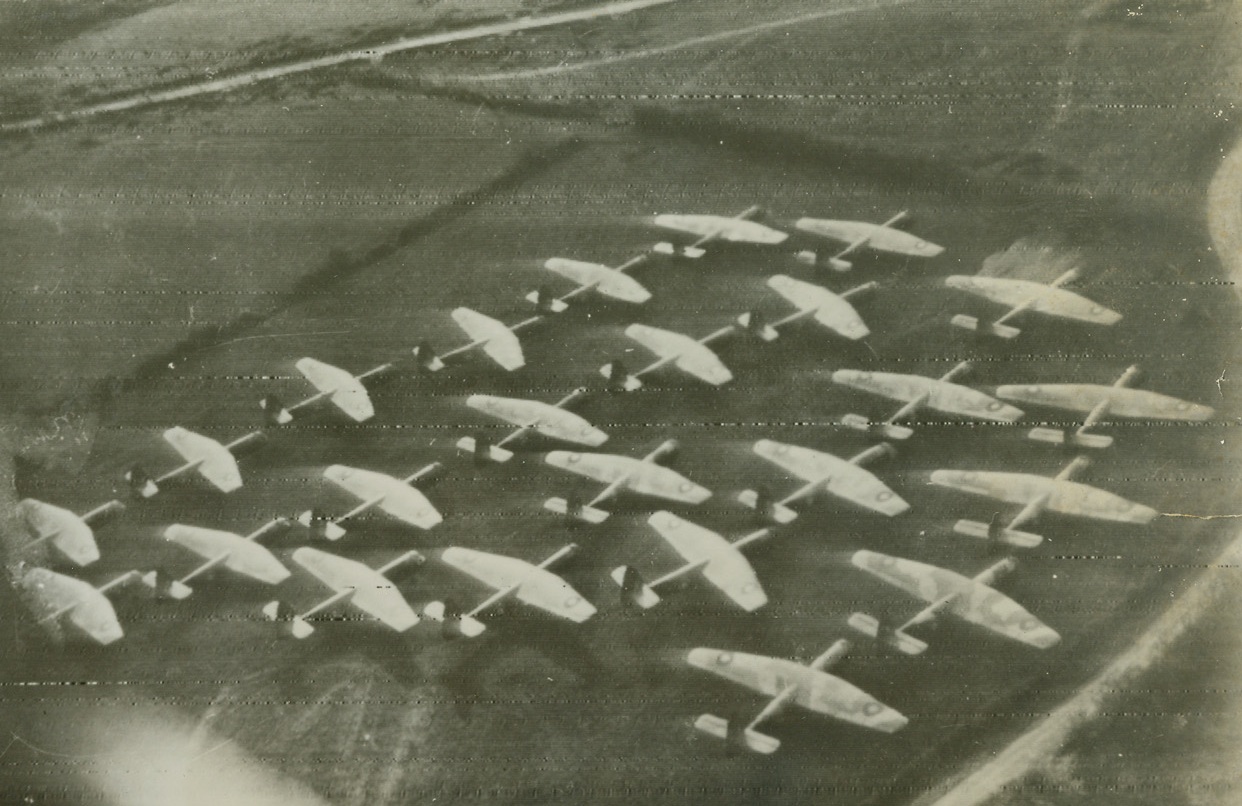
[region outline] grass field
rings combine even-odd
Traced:
[[[1214,404],[1232,418],[1223,341],[1237,326],[1232,301],[1220,292],[1197,206],[1210,164],[1145,136],[1213,143],[1225,129],[1207,113],[1152,116],[1144,108],[1051,124],[1052,91],[1008,94],[992,108],[972,97],[951,117],[939,106],[902,98],[899,107],[855,105],[830,122],[803,103],[708,98],[719,89],[821,85],[827,71],[915,84],[960,71],[981,87],[1033,86],[1055,73],[1053,53],[1082,24],[1087,38],[1135,47],[1128,77],[1141,84],[1139,48],[1154,30],[1090,16],[1010,32],[987,24],[950,6],[827,20],[780,38],[798,75],[762,76],[765,38],[707,60],[692,48],[574,80],[575,99],[546,84],[468,103],[402,84],[402,62],[383,64],[384,82],[312,78],[191,108],[159,110],[4,143],[3,232],[11,245],[6,401],[14,412],[91,412],[90,452],[78,467],[43,457],[22,464],[16,492],[84,509],[120,492],[119,474],[135,460],[161,471],[174,463],[158,432],[177,423],[229,440],[261,424],[256,399],[270,391],[295,400],[307,391],[291,364],[305,354],[360,372],[428,338],[443,349],[462,342],[447,313],[463,303],[510,322],[528,314],[520,294],[547,280],[538,264],[551,254],[617,263],[654,239],[647,217],[665,211],[735,212],[757,202],[775,222],[807,215],[877,219],[909,207],[915,231],[950,248],[929,264],[865,256],[851,277],[817,276],[836,290],[876,278],[882,289],[860,306],[876,336],[849,346],[806,324],[771,346],[739,340],[720,348],[738,382],[717,392],[662,372],[641,394],[596,393],[582,412],[613,434],[610,448],[637,455],[669,435],[683,441],[678,468],[718,493],[694,518],[731,535],[754,526],[731,494],[760,480],[782,490],[788,482],[749,454],[752,440],[771,436],[851,456],[869,443],[832,424],[847,410],[880,416],[886,404],[832,387],[826,376],[839,366],[938,373],[963,357],[977,360],[970,382],[985,387],[1028,379],[1109,381],[1129,363],[1142,362],[1151,388]],[[598,378],[596,367],[629,349],[620,330],[634,319],[700,336],[752,306],[782,311],[763,281],[778,270],[812,279],[785,254],[727,248],[697,264],[655,261],[638,275],[657,295],[642,311],[586,304],[524,335],[529,367],[511,376],[473,357],[431,379],[404,368],[372,389],[380,416],[360,427],[316,409],[242,463],[248,486],[226,500],[193,483],[178,486],[103,531],[105,560],[82,575],[98,582],[135,565],[185,572],[191,561],[157,534],[174,520],[244,531],[317,503],[339,513],[350,503],[318,478],[323,465],[341,461],[401,474],[440,459],[449,472],[428,494],[449,518],[427,535],[368,519],[334,550],[377,564],[412,546],[429,554],[459,544],[537,560],[571,539],[584,549],[563,572],[602,612],[577,630],[512,608],[479,643],[444,642],[428,624],[399,639],[362,623],[326,624],[303,645],[255,616],[272,591],[218,576],[185,603],[121,600],[129,636],[112,650],[59,651],[28,630],[8,672],[16,680],[94,680],[93,699],[155,702],[197,720],[338,804],[426,800],[728,802],[901,802],[979,749],[1021,730],[1122,646],[1217,542],[1217,523],[1166,518],[1143,532],[1049,517],[1041,526],[1050,543],[1025,557],[1004,589],[1064,634],[1066,644],[1044,657],[950,624],[935,632],[929,657],[913,662],[861,646],[840,673],[912,717],[907,731],[885,739],[793,712],[771,726],[786,744],[774,760],[729,754],[688,727],[705,710],[743,719],[761,703],[684,666],[683,651],[697,644],[810,659],[844,631],[844,615],[862,608],[900,617],[912,604],[851,568],[847,557],[862,546],[974,571],[995,558],[948,532],[955,517],[987,517],[990,505],[926,486],[937,466],[1056,471],[1070,456],[1023,440],[1022,429],[933,423],[877,469],[915,508],[892,523],[825,499],[751,556],[773,603],[760,616],[736,616],[696,581],[641,617],[621,608],[607,570],[626,562],[654,572],[673,563],[643,523],[647,507],[626,501],[600,530],[571,530],[539,509],[543,497],[581,488],[528,453],[503,468],[478,469],[452,452],[455,439],[487,425],[461,404],[474,390],[551,399]],[[1235,472],[1220,423],[1197,429],[1117,429],[1119,446],[1099,458],[1087,479],[1167,512],[1213,513]],[[940,285],[943,275],[980,271],[1050,279],[1068,259],[1085,267],[1083,292],[1127,314],[1112,331],[1032,321],[1016,350],[987,346],[947,327],[950,314],[995,312]],[[83,699],[47,685],[12,697],[22,735],[40,748],[64,742]],[[695,106],[683,102],[652,126],[623,95],[695,75],[712,128],[691,129]],[[69,803],[86,783],[40,773],[38,753],[17,745],[3,787]],[[540,34],[530,52],[627,46],[662,27],[658,17],[622,21],[614,44],[602,30]],[[434,562],[398,581],[412,603],[446,596],[466,602],[483,593]],[[1068,173],[981,161],[979,154],[1051,149],[1063,138]],[[1210,44],[1215,11],[1185,21],[1176,41]],[[893,58],[902,25],[921,34],[909,77]],[[320,591],[300,576],[278,595],[305,605]],[[1215,57],[1206,49],[1196,102],[1210,98]],[[787,135],[789,149],[739,147],[740,134],[762,144]],[[1098,74],[1085,43],[1074,75]],[[297,531],[273,543],[285,555],[306,538]],[[914,111],[944,113],[912,127]],[[1165,196],[1148,191],[1175,174]]]

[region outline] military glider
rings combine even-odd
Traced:
[[[448,613],[443,602],[431,602],[424,610],[424,615],[436,621],[448,621],[468,637],[477,637],[487,628],[476,616],[511,598],[579,624],[595,615],[596,609],[561,578],[547,569],[557,561],[576,552],[576,544],[568,544],[537,565],[512,557],[457,547],[446,548],[441,556],[444,562],[494,589],[495,593],[467,612],[459,615]]]
[[[1044,427],[1033,428],[1029,433],[1029,439],[1056,444],[1066,444],[1086,448],[1108,448],[1113,442],[1113,437],[1089,432],[1107,417],[1114,417],[1193,422],[1207,421],[1215,415],[1214,409],[1170,396],[1129,387],[1140,374],[1138,366],[1131,366],[1110,386],[1095,384],[1025,384],[1001,386],[997,390],[998,397],[1037,405],[1087,413],[1083,424],[1072,432]]]
[[[702,247],[714,241],[721,241],[759,245],[777,245],[787,240],[789,234],[750,220],[761,211],[760,207],[754,206],[733,217],[699,214],[663,214],[655,216],[654,223],[659,227],[699,236],[695,242],[687,246],[678,247],[668,242],[662,242],[655,245],[653,251],[660,254],[680,256],[690,258],[701,258],[706,252]]]
[[[517,430],[495,443],[482,436],[461,438],[456,444],[459,449],[473,454],[478,458],[504,463],[513,457],[513,453],[503,447],[534,431],[549,438],[595,447],[607,441],[608,435],[577,414],[567,410],[568,406],[583,398],[588,391],[583,386],[554,404],[524,399],[508,398],[482,394],[471,395],[466,402],[469,407],[518,426]]]
[[[744,610],[752,612],[767,604],[767,598],[754,570],[741,552],[743,548],[770,536],[771,529],[761,529],[731,542],[719,534],[666,511],[657,511],[647,521],[686,562],[681,566],[647,583],[637,570],[629,566],[622,566],[612,570],[611,577],[622,588],[622,598],[644,609],[652,608],[662,600],[655,590],[674,580],[697,572]]]
[[[1010,423],[1022,418],[1023,412],[988,395],[953,381],[971,368],[970,362],[962,361],[938,379],[918,375],[842,369],[832,373],[832,380],[836,383],[905,403],[893,415],[881,422],[873,422],[858,414],[847,414],[841,419],[842,424],[858,430],[875,434],[887,439],[907,440],[913,433],[912,428],[897,423],[912,416],[922,409],[929,409],[963,417],[988,421]]]
[[[668,440],[640,460],[629,456],[618,456],[613,453],[581,453],[570,451],[552,451],[543,459],[553,466],[608,485],[598,495],[585,503],[563,498],[550,498],[543,503],[545,509],[592,523],[603,523],[610,514],[595,507],[625,489],[631,492],[686,504],[700,504],[712,496],[712,491],[693,482],[672,469],[657,462],[677,450],[677,440]]]
[[[319,391],[296,404],[286,405],[277,397],[269,395],[259,402],[274,424],[286,424],[292,421],[295,412],[322,400],[327,399],[355,422],[364,422],[373,417],[375,413],[371,399],[362,381],[391,371],[396,364],[390,362],[379,365],[358,375],[309,357],[298,359],[295,365],[298,371]]]
[[[507,325],[493,318],[468,308],[460,307],[452,311],[453,319],[472,341],[438,356],[426,341],[413,348],[413,353],[420,366],[428,371],[438,371],[444,368],[446,360],[480,348],[488,357],[507,371],[514,371],[525,366],[524,354],[516,332],[542,320],[542,316],[530,317],[512,325]]]
[[[242,487],[243,483],[234,452],[266,440],[262,431],[255,431],[229,443],[225,444],[178,426],[165,431],[163,437],[185,459],[185,463],[156,478],[151,477],[141,466],[135,465],[124,475],[134,493],[144,498],[150,498],[158,493],[161,485],[170,480],[191,472],[196,472],[223,493],[230,493]]]
[[[230,532],[182,524],[174,524],[167,527],[163,533],[165,540],[181,545],[204,558],[204,562],[183,576],[169,584],[168,594],[174,599],[185,599],[194,592],[186,583],[218,567],[269,585],[279,584],[290,576],[288,569],[266,548],[258,543],[259,539],[292,525],[287,519],[278,518],[244,537]]]
[[[623,490],[682,503],[699,504],[711,497],[711,491],[693,482],[670,468],[660,465],[657,461],[675,452],[678,446],[676,440],[668,440],[641,459],[611,454],[554,451],[547,454],[544,460],[550,465],[606,484],[605,489],[586,503],[555,497],[544,502],[545,509],[598,525],[608,518],[609,513],[595,507]]]
[[[714,352],[706,345],[738,331],[738,326],[729,325],[719,329],[697,340],[680,333],[635,323],[626,328],[625,334],[659,356],[656,361],[641,369],[630,373],[622,360],[615,360],[601,367],[600,372],[610,383],[630,392],[642,388],[641,377],[671,364],[685,372],[711,385],[718,386],[731,382],[733,375]]]
[[[767,341],[775,340],[779,327],[809,317],[814,318],[816,322],[843,337],[855,341],[869,336],[871,331],[848,300],[853,297],[872,291],[879,286],[873,281],[848,290],[839,295],[819,286],[782,275],[773,275],[768,281],[769,286],[797,308],[796,312],[770,323],[764,323],[758,320],[755,312],[744,313],[737,322]]]
[[[421,491],[414,484],[440,470],[442,464],[435,462],[424,467],[407,477],[400,479],[383,473],[340,465],[332,465],[325,469],[322,476],[363,501],[344,514],[332,519],[324,519],[314,510],[303,512],[298,519],[303,525],[320,530],[325,538],[337,541],[347,533],[342,523],[376,507],[393,517],[419,529],[428,530],[442,522],[442,516]]]
[[[1074,475],[1089,466],[1090,462],[1085,456],[1078,456],[1054,477],[1023,473],[983,471],[937,470],[931,474],[931,483],[969,493],[997,499],[1007,503],[1021,505],[1021,510],[1006,526],[1000,523],[999,513],[988,523],[960,519],[954,526],[954,531],[966,535],[1025,548],[1037,547],[1042,541],[1042,536],[1019,530],[1046,511],[1074,516],[1134,524],[1149,524],[1158,514],[1154,509],[1128,500],[1110,492],[1071,480]]]
[[[101,558],[92,527],[125,510],[124,504],[116,500],[110,501],[80,516],[66,509],[34,499],[22,499],[17,506],[18,513],[34,535],[34,539],[22,546],[23,550],[49,542],[73,563],[79,566],[89,565]]]
[[[829,265],[835,270],[844,272],[852,268],[852,264],[843,258],[861,249],[865,248],[916,257],[929,258],[943,254],[944,248],[892,226],[909,217],[907,211],[903,211],[881,224],[857,221],[802,218],[795,222],[795,228],[813,235],[847,243],[846,247],[828,259]],[[799,260],[813,264],[818,260],[817,253],[810,251],[799,253]]]
[[[765,439],[754,443],[753,450],[757,455],[783,468],[807,483],[782,499],[774,501],[765,491],[752,489],[743,491],[737,497],[740,502],[778,523],[789,523],[799,516],[788,504],[823,491],[889,517],[903,514],[910,506],[873,474],[861,465],[882,456],[895,454],[895,450],[887,442],[877,445],[846,460],[824,452]]]
[[[741,738],[749,749],[764,754],[774,753],[782,743],[774,737],[758,732],[757,726],[774,717],[791,704],[862,727],[887,733],[896,732],[908,724],[908,718],[852,684],[826,671],[844,658],[851,648],[850,641],[840,639],[808,665],[786,659],[705,648],[692,649],[687,658],[689,664],[772,698],[754,719],[741,730]],[[710,714],[702,714],[695,722],[696,729],[718,738],[730,738],[730,725],[726,719]]]
[[[421,564],[425,558],[416,551],[409,551],[378,568],[372,568],[362,563],[309,547],[299,547],[292,555],[293,561],[317,578],[333,591],[331,595],[309,609],[291,617],[291,631],[295,638],[304,639],[315,631],[309,621],[310,617],[341,602],[347,602],[397,632],[404,632],[419,623],[419,617],[400,592],[385,575],[396,568],[412,562]],[[281,620],[287,608],[280,601],[273,601],[264,606],[263,613],[271,621]]]
[[[1123,318],[1120,314],[1061,287],[1079,277],[1079,270],[1071,269],[1048,285],[1021,279],[995,277],[955,275],[945,278],[946,285],[1010,307],[1009,311],[990,324],[982,325],[976,317],[960,314],[954,316],[951,321],[954,326],[973,331],[982,330],[1005,339],[1012,339],[1021,333],[1020,329],[1005,323],[1025,312],[1030,311],[1056,317],[1103,325],[1111,325]]]
[[[934,621],[945,612],[1004,636],[1040,649],[1047,649],[1059,643],[1061,636],[1011,599],[990,586],[1017,567],[1013,558],[1003,559],[972,578],[935,566],[861,549],[851,557],[854,565],[928,603],[927,607],[896,629],[887,628],[877,617],[855,612],[849,619],[849,625],[860,632],[883,641],[904,654],[917,655],[929,648],[927,643],[909,634],[906,630]]]
[[[567,301],[592,291],[609,298],[634,304],[646,303],[651,297],[651,293],[636,280],[626,274],[627,271],[646,262],[650,257],[644,253],[614,268],[599,264],[562,258],[550,258],[543,264],[546,269],[576,283],[577,287],[560,296],[552,297],[542,290],[531,292],[525,298],[540,308],[559,314],[568,308]]]
[[[98,588],[81,580],[38,567],[24,568],[17,582],[18,587],[32,598],[37,609],[40,623],[57,622],[63,617],[97,643],[107,645],[119,640],[124,633],[112,604],[105,594],[118,587],[137,581],[150,586],[154,585],[154,575],[130,570]]]

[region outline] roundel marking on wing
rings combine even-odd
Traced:
[[[887,501],[893,497],[893,493],[887,490],[883,490],[876,495],[877,500],[882,502]]]
[[[720,652],[716,659],[717,664],[722,665],[727,665],[731,663],[733,659],[733,654],[730,652]]]
[[[570,463],[577,463],[581,459],[581,455],[577,453],[569,453],[566,460]]]
[[[693,485],[688,482],[682,482],[679,486],[679,490],[682,492],[688,492],[692,489]]]
[[[865,715],[869,716],[873,716],[884,710],[884,706],[876,701],[872,700],[864,703],[862,710]]]
[[[1035,629],[1039,626],[1037,620],[1033,618],[1025,618],[1020,621],[1019,624],[1020,629],[1024,631],[1030,631]]]

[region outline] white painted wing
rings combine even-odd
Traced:
[[[947,286],[978,295],[995,302],[1013,307],[1029,304],[1029,309],[1044,314],[1104,325],[1114,324],[1122,318],[1120,314],[1094,302],[1072,291],[1031,281],[1009,278],[954,275],[944,279]]]
[[[638,304],[648,301],[652,294],[644,287],[630,276],[604,265],[560,258],[551,258],[544,263],[545,268],[583,286],[593,286],[600,294],[623,301]]]
[[[529,427],[551,438],[592,446],[603,444],[609,438],[605,433],[577,414],[552,405],[536,401],[477,394],[466,399],[468,406],[486,414],[496,417],[523,428]]]
[[[595,608],[562,579],[548,570],[516,558],[457,547],[449,547],[441,554],[444,562],[498,591],[518,585],[514,596],[522,602],[578,623],[588,620],[596,612]]]
[[[1025,505],[1046,495],[1045,509],[1063,514],[1136,524],[1148,524],[1160,513],[1147,506],[1133,502],[1110,492],[1085,484],[1030,474],[990,471],[937,470],[933,472],[930,479],[931,483],[997,499],[1011,503]]]
[[[710,498],[711,492],[672,470],[654,463],[620,455],[554,451],[546,454],[545,461],[554,466],[608,484],[623,480],[625,488],[634,492],[680,502],[694,504],[700,503]]]
[[[361,382],[352,374],[342,369],[308,357],[298,360],[295,366],[317,390],[328,395],[330,400],[350,418],[359,422],[365,421],[373,417],[375,412],[367,391]]]
[[[333,465],[324,470],[324,477],[363,500],[382,499],[378,505],[381,510],[398,519],[422,529],[429,529],[442,522],[442,516],[421,491],[400,480],[383,473],[340,465]]]
[[[833,455],[803,447],[767,440],[760,440],[754,444],[754,453],[808,482],[823,483],[827,492],[890,517],[909,510],[909,505],[873,474],[864,468]]]
[[[485,353],[506,370],[511,371],[519,369],[525,365],[524,355],[518,337],[506,326],[497,320],[467,308],[461,307],[452,311],[453,318],[462,329],[474,342],[478,342]]]
[[[689,564],[708,561],[702,570],[703,576],[745,610],[753,612],[767,603],[767,598],[753,569],[745,557],[721,535],[666,511],[655,512],[647,521]]]
[[[790,660],[708,648],[695,648],[689,654],[687,660],[692,665],[769,697],[779,696],[788,686],[796,686],[793,702],[803,708],[864,727],[890,733],[900,729],[908,723],[907,718],[846,681],[822,671],[812,669]]]
[[[223,492],[227,493],[243,487],[243,483],[235,457],[221,443],[177,426],[164,431],[164,437],[183,457],[188,462],[201,462],[196,469],[204,478]]]
[[[75,564],[82,566],[93,563],[101,557],[90,526],[81,517],[68,510],[33,499],[24,499],[18,503],[18,511],[38,537],[54,534],[50,541]]]
[[[800,310],[815,310],[814,318],[821,324],[846,338],[857,340],[864,338],[871,333],[859,314],[847,300],[827,289],[783,275],[773,275],[768,282],[769,286]]]
[[[972,388],[928,377],[896,373],[837,370],[831,375],[834,382],[895,400],[909,402],[925,397],[924,407],[960,416],[999,422],[1014,422],[1023,416],[1023,412]]]
[[[1000,398],[1090,413],[1100,402],[1107,402],[1107,416],[1192,421],[1203,421],[1211,419],[1215,413],[1214,409],[1170,396],[1140,389],[1092,384],[1030,384],[1024,385],[1005,385],[997,388],[997,394]]]
[[[625,330],[625,334],[662,358],[671,359],[678,368],[712,385],[721,385],[732,380],[732,374],[711,349],[686,335],[641,324],[632,324]]]
[[[766,245],[780,244],[788,238],[788,234],[753,221],[723,216],[700,214],[662,214],[655,217],[654,222],[659,227],[706,237],[711,236],[719,240]]]
[[[288,569],[266,548],[257,542],[229,532],[179,524],[173,524],[164,530],[165,539],[179,544],[208,560],[213,559],[223,554],[229,555],[220,565],[236,573],[270,585],[278,584],[290,576]]]
[[[362,563],[308,547],[301,547],[294,551],[292,559],[334,591],[352,590],[353,594],[347,601],[396,631],[403,632],[419,622],[418,616],[394,585],[383,575]]]
[[[100,644],[109,644],[123,637],[123,632],[112,604],[107,597],[93,586],[83,581],[41,568],[32,568],[23,575],[20,583],[23,589],[34,597],[40,610],[39,617],[46,617],[58,611],[67,610],[68,620]]]
[[[854,565],[928,603],[933,603],[952,596],[948,609],[960,618],[1016,640],[1041,648],[1047,648],[1059,642],[1059,635],[1010,598],[990,587],[950,570],[906,559],[863,550],[855,553],[851,559]]]
[[[867,222],[803,218],[794,223],[797,229],[817,235],[849,243],[864,241],[866,247],[877,250],[928,258],[941,254],[945,249],[902,230]]]

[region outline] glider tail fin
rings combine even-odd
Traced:
[[[422,340],[417,346],[413,348],[412,353],[419,368],[424,371],[433,372],[443,369],[445,365],[436,353],[428,341]]]
[[[159,487],[153,477],[140,465],[134,464],[125,474],[124,478],[128,483],[131,491],[136,497],[145,498],[151,498],[159,492]]]
[[[264,413],[265,423],[270,426],[287,424],[293,420],[293,414],[281,399],[275,395],[267,395],[258,402]]]
[[[649,609],[660,602],[660,597],[646,582],[639,571],[631,566],[621,566],[611,571],[611,578],[620,586],[621,600],[624,605],[636,606],[642,609]]]

